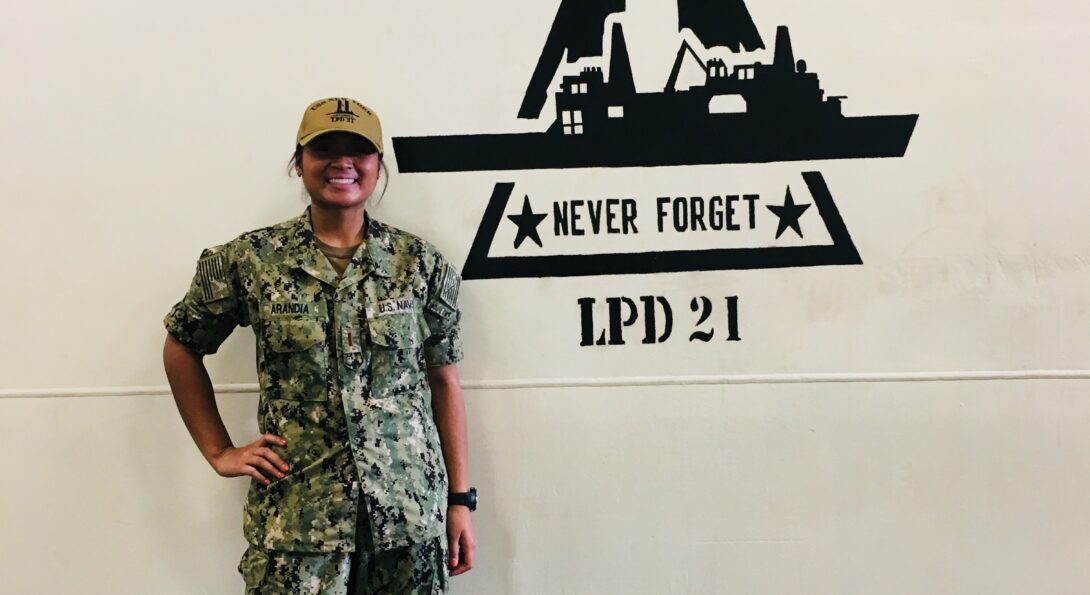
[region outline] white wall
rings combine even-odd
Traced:
[[[454,581],[456,593],[1085,593],[1090,582],[1090,474],[1088,337],[1087,140],[1085,4],[1064,0],[877,5],[849,0],[808,4],[771,0],[748,5],[768,44],[778,23],[790,25],[796,51],[852,115],[920,113],[919,123],[905,159],[668,168],[394,175],[377,216],[434,240],[455,263],[464,261],[495,182],[510,181],[554,197],[637,195],[649,188],[697,192],[790,180],[805,170],[823,171],[864,266],[466,282],[462,289],[473,481],[481,491],[479,568]],[[558,2],[439,4],[200,2],[174,6],[113,0],[100,3],[37,2],[0,21],[0,163],[0,262],[2,329],[0,368],[0,591],[15,593],[237,593],[244,480],[219,480],[201,459],[176,414],[160,367],[161,317],[186,288],[200,249],[302,211],[299,183],[284,174],[301,108],[316,97],[348,94],[374,106],[393,136],[532,129],[514,115]],[[578,297],[667,295],[680,311],[691,297],[739,295],[742,342],[689,343],[683,323],[667,344],[580,348]],[[256,433],[252,334],[243,329],[209,363],[231,433],[240,442]],[[657,3],[629,0],[630,13],[651,17],[625,30],[634,61],[651,46]],[[671,61],[649,52],[636,83],[653,87]]]

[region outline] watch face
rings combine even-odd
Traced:
[[[477,492],[475,488],[471,488],[467,494],[466,500],[468,505],[471,510],[475,510],[477,505]]]

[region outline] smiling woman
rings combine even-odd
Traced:
[[[243,527],[249,545],[239,565],[249,593],[442,593],[449,577],[471,569],[476,542],[469,513],[476,505],[476,491],[469,486],[464,405],[456,365],[462,356],[457,301],[460,276],[430,243],[369,217],[365,209],[379,179],[383,149],[381,125],[375,112],[353,99],[333,98],[316,101],[306,108],[298,133],[293,166],[312,202],[301,216],[274,226],[253,231],[203,252],[191,289],[166,317],[165,367],[180,414],[202,454],[219,475],[251,477]],[[219,415],[203,356],[215,352],[236,326],[252,326],[257,339],[260,438],[235,448]]]
[[[305,117],[298,132],[296,149],[289,163],[289,170],[303,178],[305,188],[312,199],[317,192],[320,197],[323,186],[329,184],[334,196],[343,192],[353,194],[357,187],[365,199],[372,194],[377,183],[378,175],[359,175],[372,173],[375,166],[381,173],[386,170],[383,159],[381,129],[375,130],[340,131],[324,129],[321,122],[314,124]],[[337,173],[336,168],[326,168],[333,159],[341,159],[341,173],[350,172],[349,177],[333,178]],[[340,122],[332,122],[332,115],[330,125],[341,123],[356,124],[351,116],[338,116]],[[319,100],[305,114],[310,115],[314,106],[332,100]],[[387,189],[385,182],[379,201]],[[365,107],[355,102],[360,109],[370,111]],[[306,167],[309,159],[310,167]]]
[[[320,203],[323,208],[350,208],[363,204],[373,192],[377,182],[379,170],[378,149],[368,140],[348,132],[334,132],[315,139],[302,148],[300,161],[296,170],[313,202]]]

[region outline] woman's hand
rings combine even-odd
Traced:
[[[210,458],[209,462],[218,474],[224,477],[250,476],[265,485],[269,485],[270,481],[269,477],[280,479],[284,477],[289,468],[282,458],[266,445],[286,446],[286,441],[282,438],[272,434],[265,434],[254,441],[241,447],[227,447]]]
[[[456,505],[448,507],[447,522],[448,550],[450,558],[449,567],[451,576],[455,576],[468,571],[472,568],[475,551],[477,545],[470,512],[466,506]]]

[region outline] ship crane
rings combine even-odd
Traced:
[[[686,51],[691,54],[706,76],[708,75],[708,67],[696,53],[687,40],[683,40],[682,44],[678,51],[672,70],[664,90],[666,92],[675,92],[677,80],[683,63]]]

